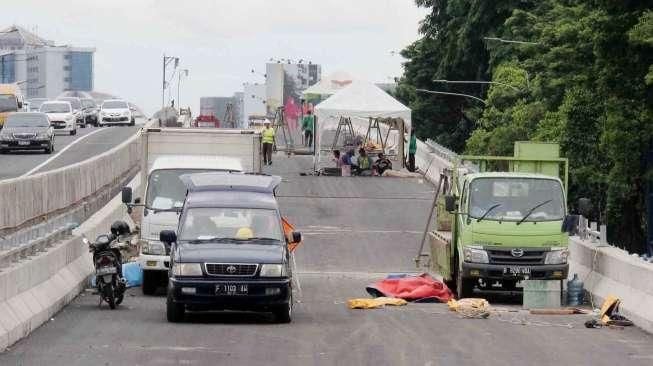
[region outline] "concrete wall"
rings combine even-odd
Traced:
[[[85,198],[91,196],[104,187],[118,181],[125,174],[138,164],[140,156],[139,133],[115,148],[93,158],[55,170],[20,178],[9,179],[0,181],[0,232],[13,229],[23,224],[57,211],[62,210],[81,201]]]
[[[638,258],[629,255],[626,251],[610,246],[601,246],[588,240],[582,240],[577,237],[572,237],[569,244],[570,252],[570,278],[576,272],[584,282],[585,288],[592,296],[595,307],[600,308],[602,302],[609,294],[618,297],[622,303],[620,307],[622,314],[629,318],[638,326],[649,332],[653,333],[653,264],[645,262]]]
[[[0,352],[27,335],[46,322],[53,318],[57,312],[74,299],[87,285],[89,276],[93,273],[93,263],[88,249],[81,239],[83,234],[92,240],[99,234],[107,233],[111,223],[117,219],[125,220],[133,229],[134,225],[127,213],[119,195],[111,200],[109,204],[95,214],[73,232],[73,236],[52,246],[45,251],[2,270],[0,274]],[[136,187],[139,179],[135,178],[130,185]]]

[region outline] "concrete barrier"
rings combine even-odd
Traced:
[[[653,264],[647,263],[638,258],[629,255],[626,251],[610,246],[601,246],[588,240],[582,240],[577,237],[572,237],[569,244],[570,252],[570,276],[577,272],[580,279],[584,281],[585,289],[591,294],[595,307],[599,307],[605,298],[609,295],[614,295],[621,300],[621,313],[633,321],[636,325],[649,332],[653,333]]]
[[[49,214],[57,214],[108,186],[116,182],[139,164],[140,150],[139,138],[140,134],[136,134],[123,143],[102,154],[87,160],[61,168],[46,172],[23,177],[8,179],[0,181],[0,233],[10,231],[22,226],[29,225]]]
[[[73,236],[57,243],[45,251],[2,270],[0,274],[0,352],[27,335],[49,320],[67,304],[71,302],[87,285],[89,277],[94,271],[91,255],[81,239],[83,234],[92,240],[99,234],[107,233],[112,222],[119,219],[127,221],[133,227],[133,223],[129,217],[119,195],[117,195],[103,208],[97,212],[88,220],[73,231]],[[135,189],[139,183],[139,179],[135,177],[130,184]]]

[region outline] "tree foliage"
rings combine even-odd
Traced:
[[[512,1],[436,0],[417,0],[416,4],[432,9],[421,25],[422,37],[404,51],[405,73],[400,83],[401,97],[412,107],[419,136],[434,138],[456,150],[479,154],[511,154],[514,141],[523,140],[551,141],[560,143],[562,154],[570,159],[570,206],[580,197],[591,197],[594,203],[596,218],[608,224],[610,240],[638,253],[643,250],[645,227],[645,194],[648,175],[646,158],[651,147],[653,106],[653,1],[569,0]],[[468,99],[427,95],[416,92],[415,88],[460,92],[485,98],[486,106]],[[432,79],[465,80],[490,80],[494,83],[488,89],[481,85],[437,84]],[[525,44],[483,41],[486,36],[537,43]],[[458,133],[461,129],[461,116],[467,116],[464,133]]]

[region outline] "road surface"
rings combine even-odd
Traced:
[[[414,271],[412,259],[416,252],[434,188],[427,182],[415,179],[371,178],[303,177],[298,172],[308,171],[312,161],[307,157],[286,158],[277,155],[269,172],[283,173],[284,183],[278,194],[284,214],[304,233],[304,244],[297,252],[298,275],[302,289],[296,289],[293,323],[280,325],[273,323],[268,315],[237,313],[189,314],[185,323],[171,324],[166,321],[164,296],[143,296],[139,289],[130,289],[123,305],[114,311],[98,307],[96,295],[86,292],[45,325],[0,356],[1,365],[381,365],[651,365],[653,361],[653,337],[635,328],[617,329],[587,329],[582,326],[588,316],[531,316],[516,311],[516,306],[498,305],[514,312],[504,312],[484,320],[463,319],[448,311],[445,304],[410,304],[404,307],[369,310],[348,310],[345,304],[347,299],[366,296],[365,285],[390,273]]]
[[[34,173],[43,172],[79,162],[100,154],[118,145],[137,132],[141,126],[131,127],[116,127],[98,128],[92,127],[78,128],[76,136],[60,134],[55,135],[55,152],[49,155],[39,151],[31,152],[16,152],[0,155],[0,180],[17,177],[31,171],[35,168],[40,167]]]

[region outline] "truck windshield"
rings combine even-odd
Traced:
[[[0,94],[0,112],[16,111],[18,110],[16,97],[13,95],[6,94],[2,94],[1,96]]]
[[[521,221],[528,215],[524,221],[553,221],[562,220],[565,212],[563,191],[561,185],[558,181],[550,179],[528,178],[477,178],[470,184],[469,207],[469,214],[471,218],[481,218],[491,207],[495,206],[482,220]]]
[[[221,241],[255,241],[263,243],[277,244],[283,241],[280,220],[275,210],[269,209],[225,208],[192,208],[185,214],[185,219],[180,229],[180,240],[198,243]]]
[[[187,189],[183,182],[180,180],[180,176],[185,174],[209,172],[214,170],[188,169],[165,169],[154,171],[150,174],[148,184],[146,196],[146,204],[147,208],[155,210],[169,210],[182,207],[186,195]]]

